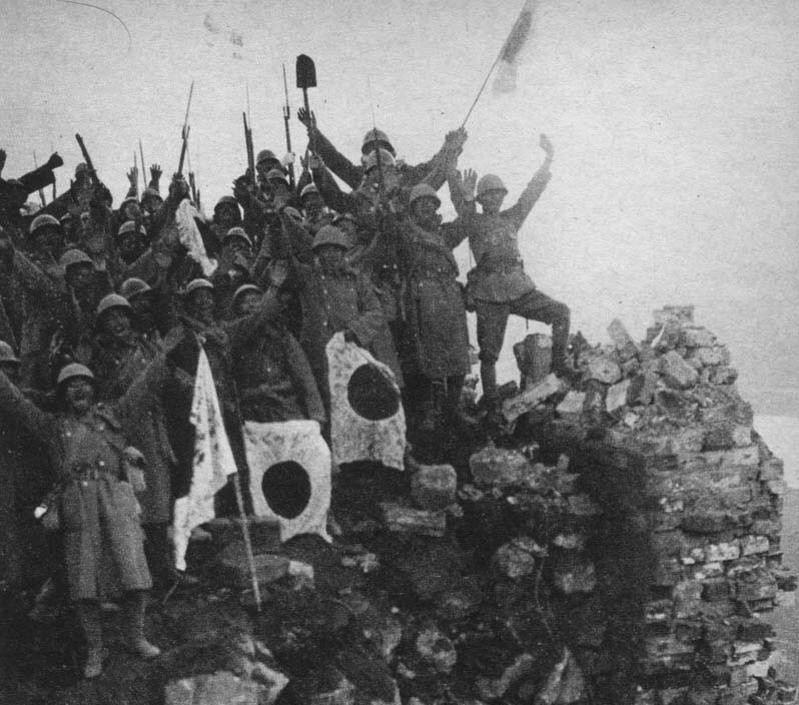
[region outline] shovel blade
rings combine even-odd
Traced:
[[[316,72],[314,61],[308,56],[303,54],[298,56],[297,55],[295,68],[296,72],[296,87],[303,89],[317,86]]]

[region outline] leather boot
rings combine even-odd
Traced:
[[[99,604],[93,601],[84,600],[77,603],[76,608],[80,624],[85,636],[87,644],[87,658],[84,668],[84,677],[88,679],[95,678],[101,675],[104,655],[103,646],[101,614]]]
[[[130,651],[145,659],[155,658],[161,654],[160,649],[146,640],[144,633],[144,623],[146,604],[146,593],[142,591],[127,592],[123,615],[124,621],[124,633],[126,645]]]

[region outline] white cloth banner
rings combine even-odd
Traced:
[[[199,264],[206,278],[214,273],[217,267],[217,262],[208,257],[200,231],[194,218],[204,218],[187,197],[178,206],[175,217],[175,221],[178,232],[179,242],[186,247],[189,256]]]
[[[393,373],[388,366],[376,360],[367,350],[344,340],[343,333],[336,333],[326,346],[331,402],[331,435],[333,459],[336,465],[363,460],[373,460],[403,471],[406,442],[406,422],[401,400],[401,394]]]
[[[201,346],[199,353],[190,421],[196,428],[192,479],[188,495],[177,499],[174,506],[174,536],[175,566],[182,571],[186,568],[185,555],[192,529],[214,518],[214,496],[227,482],[229,475],[238,471],[225,429],[211,370],[205,351]]]
[[[331,541],[326,528],[331,495],[331,461],[330,450],[321,434],[318,422],[311,420],[292,420],[283,422],[265,423],[246,421],[244,425],[244,442],[250,474],[250,489],[255,515],[276,521],[279,525],[281,541],[286,541],[298,534],[317,534],[327,541]]]

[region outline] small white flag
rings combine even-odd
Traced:
[[[199,353],[190,421],[195,427],[195,441],[192,479],[188,495],[176,500],[174,508],[174,535],[175,565],[180,570],[186,570],[185,555],[192,529],[214,518],[214,495],[227,483],[229,475],[238,471],[226,432],[210,366],[205,351],[201,346]]]
[[[494,91],[498,93],[512,92],[516,87],[517,70],[521,59],[522,50],[532,34],[536,0],[526,0],[524,5],[502,49],[493,86]]]

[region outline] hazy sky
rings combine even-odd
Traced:
[[[799,342],[797,226],[799,181],[799,4],[792,0],[606,0],[562,2],[540,0],[533,36],[520,69],[518,91],[502,97],[487,93],[467,124],[470,135],[460,165],[503,175],[513,200],[542,159],[537,136],[545,131],[556,145],[553,180],[521,232],[527,269],[543,290],[571,304],[574,324],[595,341],[606,341],[605,327],[618,315],[636,338],[643,336],[653,309],[665,303],[696,303],[698,318],[730,345],[745,395],[762,411],[799,413],[799,376],[794,361]],[[191,120],[191,158],[208,208],[246,166],[240,119],[248,83],[256,146],[283,149],[281,64],[285,62],[293,85],[295,55],[306,52],[316,61],[319,86],[310,95],[321,128],[353,159],[373,118],[389,133],[401,156],[412,162],[430,157],[446,132],[460,122],[515,19],[522,2],[387,0],[333,0],[329,2],[246,0],[101,1],[126,22],[132,36],[109,14],[57,0],[5,0],[2,5],[2,144],[9,153],[6,177],[31,169],[33,149],[42,160],[54,145],[68,163],[59,173],[61,188],[80,157],[73,134],[82,133],[100,174],[119,200],[126,189],[125,175],[141,136],[147,160],[162,163],[166,180],[178,163],[180,130],[190,80],[196,81]],[[506,348],[526,332],[523,322],[509,328]],[[293,122],[295,144],[304,144],[299,123]],[[294,112],[302,96],[292,87],[290,98]],[[470,267],[466,251],[459,253],[463,273]],[[515,375],[513,364],[505,360],[505,377]]]

